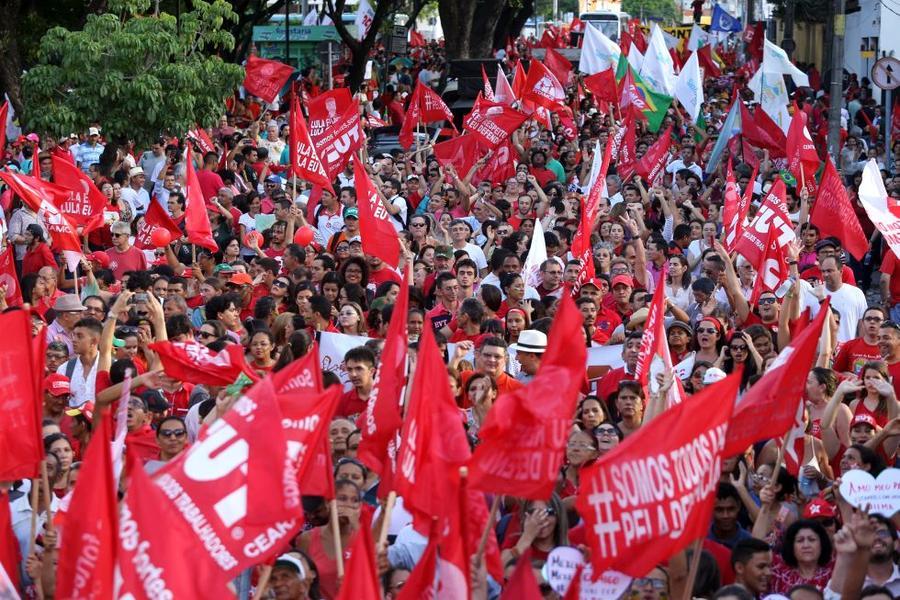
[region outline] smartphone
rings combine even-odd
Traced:
[[[136,293],[133,298],[134,303],[146,303],[148,300],[148,294],[146,293]]]

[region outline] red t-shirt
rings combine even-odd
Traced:
[[[900,302],[900,263],[892,250],[888,250],[884,255],[880,271],[882,273],[890,276],[889,288],[890,296],[890,302],[892,305]]]
[[[148,425],[144,425],[142,428],[134,432],[129,432],[126,436],[126,444],[129,449],[136,451],[143,463],[152,460],[158,459],[159,455],[159,447],[156,441],[155,431]]]
[[[833,368],[837,373],[851,372],[859,376],[863,366],[867,361],[882,360],[882,358],[877,345],[866,343],[863,338],[855,338],[844,343],[841,347],[834,361]]]
[[[386,267],[376,270],[370,271],[368,286],[370,288],[374,291],[379,285],[385,282],[390,281],[400,284],[401,280],[400,276],[392,269]]]
[[[223,180],[216,172],[209,170],[201,170],[196,173],[203,196],[204,201],[208,201],[217,195],[220,188],[225,187]]]
[[[888,363],[888,371],[897,397],[900,397],[900,361],[892,364]]]
[[[626,380],[635,380],[634,375],[626,373],[625,367],[619,367],[608,372],[600,381],[597,387],[597,394],[603,401],[608,403],[610,396],[616,393],[620,382]]]
[[[143,252],[134,246],[130,246],[125,252],[121,252],[113,247],[106,250],[110,260],[110,269],[117,280],[121,280],[125,272],[147,270],[148,267],[146,258]]]
[[[803,271],[800,275],[802,279],[815,279],[822,280],[822,276],[820,268],[817,265]],[[855,286],[856,282],[854,274],[851,268],[844,264],[842,271],[842,282]]]
[[[434,331],[440,330],[443,326],[448,324],[454,315],[441,303],[438,303],[435,307],[426,313],[426,318],[431,321]]]
[[[22,267],[22,276],[33,273],[37,273],[42,267],[46,266],[57,267],[56,262],[50,249],[46,243],[41,243],[33,250],[28,250],[23,258]]]
[[[337,416],[346,417],[363,413],[366,409],[367,404],[367,400],[361,399],[356,389],[354,388],[342,394],[335,414]]]
[[[616,311],[605,307],[601,307],[596,317],[594,325],[595,329],[591,339],[601,344],[605,344],[610,338],[613,332],[623,321]]]

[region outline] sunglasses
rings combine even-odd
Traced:
[[[758,300],[758,304],[763,305],[770,305],[775,303],[777,298],[773,297],[768,297],[766,298],[761,298]]]
[[[186,435],[186,429],[174,429],[172,430],[159,430],[159,436],[166,438],[180,438]]]
[[[747,352],[749,348],[745,345],[732,345],[729,347],[732,352]]]
[[[697,331],[698,334],[714,334],[718,331],[714,328],[698,328]]]
[[[599,427],[594,430],[595,435],[599,437],[604,436],[617,436],[617,431],[613,428],[601,428]]]
[[[196,336],[205,339],[215,339],[217,336],[213,333],[203,331],[199,331]]]
[[[273,282],[273,286],[278,287],[284,288],[288,288],[289,287],[289,283],[282,280],[276,280]]]

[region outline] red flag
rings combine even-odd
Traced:
[[[611,102],[617,102],[618,100],[614,70],[610,68],[584,78],[584,86],[592,93],[596,106],[602,101]]]
[[[760,256],[760,262],[754,265],[757,274],[749,303],[754,306],[763,292],[775,292],[789,276],[789,270],[785,260],[783,248],[778,245],[775,231],[771,228],[766,237],[765,250]]]
[[[122,578],[122,585],[119,596],[145,600],[164,597],[175,598],[229,597],[227,582],[207,550],[200,544],[192,542],[196,535],[189,524],[183,520],[182,513],[166,492],[153,483],[140,465],[129,464],[130,481],[120,509],[118,551],[118,565]],[[175,488],[167,491],[176,495],[185,510],[192,510],[192,498]],[[204,514],[198,514],[197,527],[203,527],[211,545],[219,542],[203,521]],[[228,560],[227,551],[224,547],[217,550],[216,559]],[[129,453],[129,463],[135,458]],[[227,456],[223,452],[220,456],[223,460]],[[220,540],[229,543],[233,540]]]
[[[188,131],[187,135],[194,140],[197,146],[204,155],[210,152],[217,152],[216,147],[206,130],[195,123],[194,128],[189,130]]]
[[[770,154],[770,158],[783,158],[787,155],[785,151],[786,145],[786,138],[785,134],[779,126],[760,105],[754,110],[754,117],[755,123],[761,131],[764,131],[769,138],[774,141],[776,148]]]
[[[672,141],[671,133],[673,127],[670,125],[663,135],[647,150],[638,163],[635,170],[649,185],[658,185],[658,180],[662,177],[666,165],[670,156],[669,153]]]
[[[374,544],[371,533],[371,524],[367,518],[362,518],[351,548],[351,556],[347,564],[346,572],[336,600],[381,600],[382,596],[377,567]]]
[[[494,93],[494,102],[511,106],[513,105],[517,98],[502,67],[498,67],[497,75],[495,80]]]
[[[546,51],[544,62],[551,72],[557,75],[559,82],[567,86],[571,81],[573,73],[573,68],[571,62],[555,50],[551,48]]]
[[[58,185],[70,190],[69,196],[64,202],[55,204],[70,221],[74,225],[81,228],[83,234],[103,226],[104,222],[104,212],[107,202],[106,198],[89,177],[72,163],[55,155],[51,155],[53,166],[53,181]]]
[[[783,350],[761,378],[748,390],[736,405],[727,434],[727,440],[722,454],[727,457],[741,454],[752,444],[764,439],[780,437],[792,426],[797,410],[797,404],[801,402],[805,391],[806,379],[796,374],[808,373],[813,365],[829,301],[827,297],[814,321],[792,340],[789,346]]]
[[[743,102],[739,102],[740,115],[741,119],[741,134],[746,140],[755,146],[762,149],[768,149],[775,159],[777,155],[784,156],[784,145],[778,146],[778,143],[770,136],[768,132],[758,125],[755,119],[756,115],[752,114]],[[764,111],[757,111],[757,113]]]
[[[185,197],[186,201],[185,214],[185,225],[187,237],[189,242],[214,252],[218,251],[218,246],[212,235],[210,223],[206,208],[206,204],[193,163],[192,145],[188,143],[186,153],[186,182]]]
[[[413,135],[421,119],[420,99],[422,87],[418,80],[410,99],[398,137],[399,144],[405,149],[409,149],[414,140]]]
[[[623,181],[628,180],[635,172],[637,166],[636,149],[636,135],[635,124],[636,120],[633,114],[629,113],[625,115],[623,127],[620,131],[623,131],[621,142],[617,147],[618,153],[614,153],[613,160],[616,160],[617,173]]]
[[[69,195],[70,191],[61,187],[21,173],[5,172],[0,171],[0,178],[8,184],[14,193],[22,199],[39,217],[45,230],[49,232],[52,239],[52,247],[59,251],[71,251],[81,253],[82,249],[80,240],[75,228],[56,206],[57,201],[64,201]]]
[[[589,467],[582,469],[576,507],[584,520],[587,543],[591,550],[592,572],[598,575],[612,568],[634,577],[642,577],[654,567],[707,533],[720,472],[726,432],[740,384],[741,375],[740,370],[659,415]]]
[[[10,507],[8,492],[2,491],[0,495],[0,566],[6,573],[14,589],[19,589],[19,570],[22,559],[19,545],[13,528]],[[3,127],[5,130],[5,121]]]
[[[396,268],[399,264],[400,243],[396,230],[392,222],[393,218],[387,211],[382,202],[377,191],[359,160],[354,160],[354,182],[357,190],[358,206],[360,214],[359,224],[364,254],[378,257],[391,267]]]
[[[698,60],[703,71],[705,77],[720,77],[722,74],[721,70],[712,57],[712,52],[711,45],[705,45],[697,50]]]
[[[729,253],[733,251],[737,242],[742,236],[744,225],[752,199],[752,189],[758,170],[758,165],[754,170],[748,186],[748,193],[741,196],[733,173],[731,157],[729,159],[727,168],[725,194],[723,212],[723,220],[725,228],[725,237],[724,246]]]
[[[761,263],[761,256],[765,251],[765,239],[771,227],[775,229],[778,236],[778,244],[780,248],[795,238],[792,224],[788,215],[788,210],[785,201],[785,182],[780,178],[776,178],[754,219],[743,231],[735,246],[735,251],[744,256],[750,263],[756,265]]]
[[[343,169],[355,152],[362,146],[364,139],[358,107],[345,87],[318,96],[308,103],[309,133],[319,158],[322,162],[329,180],[333,180]]]
[[[788,163],[788,169],[800,184],[805,183],[810,194],[815,193],[815,181],[814,176],[819,166],[819,158],[813,141],[808,130],[807,123],[808,116],[805,111],[798,108],[795,103],[794,110],[786,139],[786,144]]]
[[[532,60],[524,87],[523,100],[529,100],[550,110],[556,110],[560,104],[564,104],[566,97],[564,87],[556,77],[540,62]]]
[[[5,288],[5,296],[8,305],[12,307],[21,306],[23,302],[22,291],[15,268],[15,256],[13,246],[9,243],[5,250],[0,253],[0,288]]]
[[[516,159],[517,153],[509,138],[507,138],[501,144],[497,146],[484,166],[477,170],[472,181],[474,185],[483,181],[489,181],[493,184],[498,184],[503,183],[514,177],[516,169],[517,163]],[[479,145],[478,155],[483,155],[489,150],[480,144]]]
[[[149,205],[143,219],[138,224],[134,245],[141,249],[154,249],[155,245],[152,240],[153,232],[159,228],[168,230],[173,241],[180,239],[184,234],[159,202],[153,201]]]
[[[407,412],[402,430],[398,459],[398,470],[395,476],[395,490],[404,500],[404,508],[413,515],[415,528],[422,534],[428,533],[431,518],[444,516],[448,499],[457,497],[454,479],[458,480],[458,469],[470,456],[469,446],[464,432],[461,414],[451,394],[444,364],[430,327],[425,327],[420,339],[415,372]]]
[[[357,452],[357,458],[382,477],[378,493],[385,496],[391,488],[390,482],[395,466],[392,459],[396,452],[395,439],[402,425],[402,419],[400,403],[406,383],[407,346],[408,342],[406,317],[409,303],[409,274],[407,273],[393,308],[379,365],[361,425],[361,438]]]
[[[541,592],[534,574],[530,556],[530,552],[526,551],[524,555],[520,557],[516,564],[513,572],[503,589],[500,600],[542,600],[544,596]]]
[[[247,60],[245,77],[243,85],[249,93],[260,98],[266,102],[271,104],[295,70],[292,66],[273,60],[263,59],[251,54]]]
[[[423,35],[415,29],[410,30],[409,42],[410,46],[414,48],[426,46],[426,42]]]
[[[528,117],[527,115],[500,103],[491,103],[479,97],[468,115],[464,119],[463,127],[477,137],[489,148],[493,148],[499,145],[513,133]]]
[[[437,592],[435,583],[438,543],[440,536],[440,531],[437,518],[432,524],[430,533],[428,537],[428,543],[422,555],[397,596],[395,600],[430,600],[437,597]]]
[[[275,391],[269,378],[254,385],[222,418],[201,429],[199,439],[177,458],[166,464],[155,479],[156,485],[174,501],[183,522],[192,526],[189,538],[192,545],[211,550],[208,556],[218,567],[223,578],[233,577],[242,569],[265,560],[280,551],[297,532],[302,522],[301,498],[294,465],[287,452],[286,439],[282,432],[282,416],[277,402],[271,401]],[[191,501],[185,511],[184,499]]]
[[[644,111],[649,109],[643,96],[636,86],[632,72],[631,67],[627,65],[625,74],[620,84],[621,88],[619,103],[623,116],[630,116],[635,119],[640,119],[647,120]]]
[[[335,196],[332,184],[316,151],[306,126],[300,107],[299,99],[294,95],[291,102],[290,117],[290,172],[304,180],[327,189]]]
[[[787,435],[787,439],[785,444],[782,437],[775,437],[775,446],[780,449],[783,448],[783,457],[786,470],[795,477],[799,477],[804,457],[805,447],[806,443],[805,438],[807,428],[807,424],[804,419],[805,406],[803,402],[797,403],[797,410],[791,427]]]
[[[470,480],[473,488],[524,498],[547,499],[553,491],[563,459],[571,417],[575,410],[587,358],[585,346],[571,343],[582,332],[583,318],[570,297],[564,294],[548,338],[550,341],[536,376],[528,386],[515,392],[503,394],[496,400],[479,433],[481,441],[469,462]]]
[[[272,373],[272,382],[277,394],[282,394],[301,390],[314,393],[322,392],[322,381],[321,368],[318,358],[317,346],[314,342],[308,352],[304,356],[297,358],[279,371]]]
[[[215,355],[207,347],[193,341],[183,342],[162,341],[152,343],[149,347],[158,354],[167,375],[175,379],[186,382],[219,386],[232,385],[241,373],[258,382],[259,378],[246,363],[243,346],[236,344],[231,344]]]
[[[117,482],[114,477],[111,441],[113,437],[111,412],[105,410],[94,422],[99,421],[97,428],[93,431],[69,505],[64,530],[66,539],[77,543],[62,544],[59,551],[56,582],[56,596],[60,598],[112,598],[118,536],[118,513]]]
[[[328,446],[327,430],[340,401],[341,387],[336,385],[322,392],[311,393],[305,390],[296,390],[291,392],[278,394],[277,399],[282,415],[282,421],[288,454],[298,470],[297,477],[304,494],[334,498],[334,481],[331,469],[331,455]]]
[[[428,123],[446,120],[452,125],[454,118],[452,112],[443,101],[433,90],[417,81],[416,86],[412,95],[398,138],[402,146],[408,149],[413,142],[413,131],[420,122]]]
[[[487,526],[489,518],[489,510],[484,493],[465,487],[463,500],[462,513],[466,521],[465,525],[466,545],[466,557],[475,554],[480,543],[480,539]],[[501,581],[503,577],[503,567],[499,546],[494,528],[491,528],[488,533],[488,538],[485,546],[484,557],[488,573],[497,581]]]
[[[869,248],[868,239],[863,231],[847,193],[846,189],[829,156],[826,160],[825,168],[818,189],[818,193],[811,209],[810,222],[819,228],[822,237],[835,236],[842,241],[842,245],[858,260],[862,260]]]
[[[483,94],[484,98],[491,102],[495,101],[493,89],[489,80],[483,64],[481,66],[481,70],[483,82]],[[501,70],[498,64],[498,71],[502,71]]]
[[[4,400],[3,416],[0,420],[0,481],[13,481],[18,479],[38,477],[40,473],[40,463],[44,456],[41,432],[42,432],[43,396],[39,391],[39,383],[43,378],[43,371],[35,371],[33,363],[31,327],[29,313],[20,309],[0,315],[0,330],[4,331],[4,343],[9,350],[0,353],[0,373],[5,374],[0,380],[0,395]]]
[[[654,372],[674,372],[672,358],[670,354],[665,325],[665,317],[666,309],[665,300],[666,294],[664,285],[657,285],[649,310],[640,345],[638,361],[636,367],[636,378],[645,388],[649,387],[651,391],[656,391],[658,387],[657,383],[652,376]],[[672,385],[667,394],[667,408],[683,402],[683,397],[677,385]]]
[[[521,61],[517,61],[516,64],[512,82],[512,88],[515,98],[520,99],[523,97],[527,77],[523,67]]]
[[[474,135],[465,135],[465,134],[447,140],[434,145],[432,149],[433,153],[439,164],[445,168],[449,165],[453,165],[457,172],[465,176],[479,157],[479,138]]]

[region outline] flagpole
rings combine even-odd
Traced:
[[[29,545],[28,556],[33,555],[37,529],[38,501],[38,486],[40,483],[40,478],[35,478],[31,480],[32,486],[30,492],[30,501],[32,512],[31,517]]]
[[[396,500],[397,495],[395,491],[391,490],[389,493],[382,512],[382,521],[379,533],[377,540],[376,549],[386,545],[388,535],[390,519]]]
[[[494,498],[492,502],[487,522],[481,536],[476,554],[476,563],[480,563],[484,553],[490,532],[493,528],[494,524],[499,508],[501,496],[498,493]]]
[[[692,593],[695,581],[699,568],[700,557],[702,553],[702,546],[703,538],[698,538],[693,544],[693,553],[683,593],[682,600],[690,600],[693,595]]]
[[[337,575],[340,580],[344,575],[344,568],[342,552],[342,548],[337,510],[337,502],[335,498],[330,501],[330,518],[333,535],[333,548],[335,555],[337,570]]]
[[[48,531],[53,531],[53,516],[51,500],[52,499],[47,470],[47,465],[46,460],[43,460],[41,464],[41,483],[47,506],[46,510],[47,514],[45,526]]]

